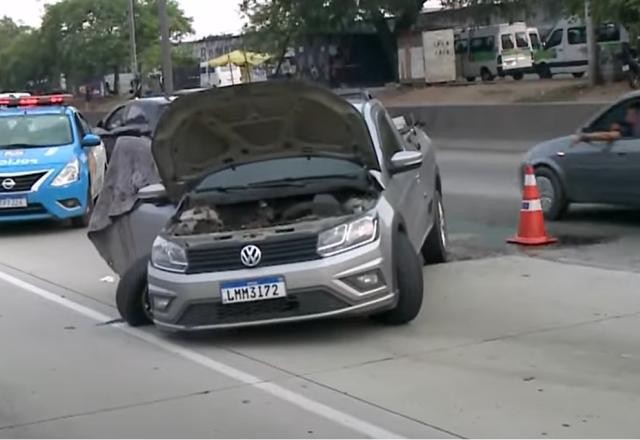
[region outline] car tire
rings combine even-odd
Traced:
[[[493,75],[489,70],[488,68],[484,67],[481,71],[481,77],[482,81],[486,82],[490,82],[494,80],[494,76]]]
[[[567,213],[569,206],[562,183],[556,173],[552,170],[546,167],[540,167],[535,169],[535,173],[538,189],[540,193],[540,197],[543,207],[544,218],[553,221],[562,219]]]
[[[136,262],[124,275],[119,282],[116,292],[116,305],[121,317],[131,326],[136,327],[153,324],[152,314],[149,302],[148,291],[148,282],[147,275],[149,258],[143,258]]]
[[[422,266],[420,260],[411,243],[405,233],[398,233],[394,242],[394,271],[396,279],[398,291],[398,300],[396,305],[393,309],[373,316],[376,321],[389,325],[401,325],[409,323],[417,317],[421,309],[423,300],[424,291]]]
[[[572,76],[577,79],[583,78],[585,76],[585,72],[575,72],[571,74],[573,75]]]
[[[94,201],[91,194],[91,189],[89,188],[87,196],[87,204],[85,212],[82,216],[76,217],[71,219],[71,227],[79,229],[85,228],[89,226],[94,206]]]
[[[542,79],[550,79],[554,76],[553,75],[550,68],[547,64],[542,64],[537,67],[539,78]]]
[[[429,265],[445,263],[448,258],[448,254],[447,250],[448,244],[448,239],[446,217],[441,193],[437,190],[434,202],[435,210],[433,226],[423,246],[421,251],[425,264]]]
[[[474,82],[476,81],[476,77],[470,76],[465,79],[469,82]]]
[[[512,76],[515,81],[520,81],[524,79],[524,74],[522,73],[516,73],[512,75]]]

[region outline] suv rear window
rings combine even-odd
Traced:
[[[35,147],[56,146],[69,144],[73,142],[73,138],[70,120],[66,114],[23,115],[0,116],[0,149],[15,146],[19,146],[24,148]]]

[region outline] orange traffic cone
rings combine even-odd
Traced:
[[[516,236],[507,240],[509,243],[522,245],[537,246],[554,243],[558,240],[547,235],[544,224],[544,218],[538,189],[533,168],[531,165],[525,165],[525,172],[524,185],[519,224],[518,232]]]

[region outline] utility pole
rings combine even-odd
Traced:
[[[166,6],[166,0],[158,0],[158,9],[161,34],[162,64],[162,69],[163,87],[165,95],[170,95],[173,91],[173,71],[171,55],[171,44],[169,32],[168,21]]]
[[[588,61],[589,69],[588,73],[590,86],[596,86],[598,82],[599,72],[598,63],[596,35],[593,19],[591,0],[585,0],[585,21],[587,34],[588,56]]]
[[[135,25],[134,4],[134,0],[128,0],[129,12],[130,39],[131,53],[131,69],[134,80],[134,87],[138,88],[138,82],[140,81],[138,69],[137,51],[136,40]],[[134,89],[135,94],[137,90]]]

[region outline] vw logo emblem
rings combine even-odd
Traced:
[[[247,267],[253,267],[257,266],[260,262],[262,257],[262,252],[257,246],[253,245],[250,245],[243,247],[240,253],[241,263]]]
[[[12,179],[11,178],[7,178],[3,180],[1,184],[3,189],[7,190],[7,191],[11,190],[16,186],[16,182]]]

